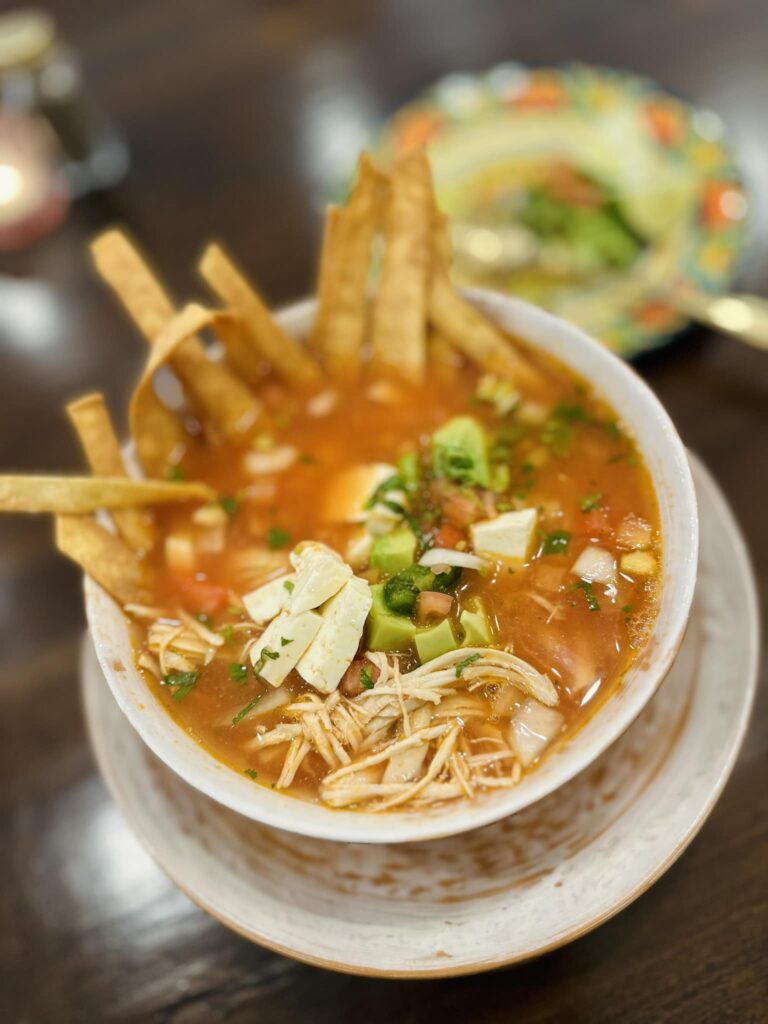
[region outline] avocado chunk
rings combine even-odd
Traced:
[[[477,485],[488,487],[490,483],[490,474],[487,437],[484,429],[478,421],[468,416],[459,416],[448,420],[433,436],[433,466],[435,474],[440,477],[446,477],[464,485]]]
[[[458,645],[450,621],[446,619],[439,624],[431,628],[417,630],[415,636],[415,643],[419,659],[422,664],[435,658],[449,651],[456,649]]]
[[[417,539],[413,531],[405,527],[375,538],[371,555],[371,565],[378,568],[386,575],[393,575],[410,566],[414,561]]]
[[[398,473],[405,487],[406,491],[413,491],[417,489],[419,481],[419,466],[417,452],[412,450],[407,452],[400,457],[397,462],[397,467]]]
[[[378,584],[371,587],[373,603],[368,619],[368,644],[371,650],[388,651],[400,651],[407,650],[412,643],[416,630],[414,623],[406,616],[393,613],[385,604],[383,596],[383,584]]]
[[[487,620],[483,611],[480,607],[478,610],[464,610],[460,616],[460,624],[464,631],[464,639],[461,646],[483,646],[491,643],[491,635]]]

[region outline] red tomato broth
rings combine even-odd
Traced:
[[[536,394],[524,390],[522,398],[542,405],[546,422],[533,424],[509,447],[511,505],[539,508],[539,535],[562,529],[571,535],[566,553],[544,554],[541,540],[524,566],[498,564],[485,576],[465,569],[457,593],[458,601],[481,597],[491,623],[495,648],[511,644],[516,654],[550,677],[559,691],[558,711],[565,717],[561,740],[573,734],[613,691],[644,644],[656,613],[659,578],[617,573],[616,593],[607,595],[604,586],[593,584],[600,611],[591,610],[586,595],[569,569],[590,542],[619,554],[615,536],[624,518],[633,514],[652,525],[651,553],[661,565],[659,517],[650,477],[631,439],[615,427],[616,414],[569,371],[549,357],[527,353],[542,371],[543,383]],[[310,416],[302,399],[274,385],[263,417],[243,446],[194,447],[182,462],[185,477],[207,481],[221,495],[236,496],[237,509],[226,525],[226,548],[220,553],[197,553],[194,570],[183,575],[165,566],[162,544],[152,557],[156,575],[156,603],[172,615],[179,605],[192,614],[208,615],[214,628],[248,622],[236,596],[281,572],[293,544],[310,539],[324,542],[343,555],[354,526],[323,521],[319,511],[331,473],[369,461],[392,463],[418,443],[426,448],[432,433],[452,416],[469,414],[495,433],[501,422],[519,431],[519,412],[500,420],[491,406],[474,398],[480,374],[467,363],[447,381],[444,375],[418,386],[393,381],[399,397],[394,405],[368,398],[369,377],[333,385],[339,396],[335,409],[321,417]],[[146,671],[144,676],[178,723],[211,753],[239,771],[256,772],[258,783],[275,785],[287,745],[255,750],[255,729],[286,720],[281,710],[232,722],[254,697],[271,689],[248,670],[244,684],[232,680],[229,665],[240,663],[244,636],[259,634],[255,625],[251,634],[236,634],[201,672],[198,681],[181,700]],[[243,453],[266,432],[280,445],[294,446],[301,455],[288,470],[254,479],[243,471]],[[413,503],[428,537],[447,547],[461,546],[466,533],[437,516],[422,491]],[[329,768],[314,751],[306,757],[289,792],[304,799],[318,799],[318,784]],[[461,725],[471,740],[498,733],[507,719],[492,712],[493,687],[482,693],[489,713],[484,721],[468,719]],[[161,535],[193,531],[188,508],[167,506],[156,511]],[[566,422],[568,443],[542,443],[541,437],[557,406],[572,410]],[[268,552],[269,565],[246,583],[237,567],[238,556],[251,549]],[[293,671],[287,683],[295,695],[314,691]],[[403,661],[407,668],[419,663],[411,651]],[[595,509],[580,506],[594,495]],[[269,537],[280,542],[269,552]],[[137,648],[146,640],[138,630]]]

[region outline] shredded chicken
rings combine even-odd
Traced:
[[[465,648],[445,654],[408,673],[401,672],[399,658],[372,651],[364,656],[378,672],[374,686],[348,698],[338,689],[324,699],[316,694],[304,694],[282,708],[289,721],[257,734],[252,742],[254,748],[286,744],[286,752],[276,788],[289,787],[307,756],[318,755],[328,769],[319,789],[322,801],[335,808],[363,806],[372,812],[409,804],[415,807],[458,798],[473,799],[478,789],[511,787],[518,783],[523,770],[514,752],[503,741],[485,736],[472,739],[499,745],[488,752],[473,753],[462,730],[467,719],[485,715],[484,701],[476,691],[487,684],[513,686],[517,694],[550,706],[557,703],[557,693],[551,681],[527,663],[508,652],[485,648]]]

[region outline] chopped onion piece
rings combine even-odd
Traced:
[[[444,565],[477,570],[481,571],[487,567],[487,561],[476,555],[447,548],[432,548],[425,553],[420,560],[420,564],[429,567]]]
[[[248,451],[243,458],[244,470],[251,475],[260,475],[285,471],[293,465],[298,457],[298,453],[295,447],[287,445],[273,447],[270,451]]]
[[[192,514],[191,519],[194,524],[202,527],[211,528],[219,526],[227,526],[228,518],[226,511],[220,503],[210,503],[197,508]]]
[[[510,745],[524,767],[528,767],[544,750],[560,731],[563,723],[563,717],[559,712],[545,706],[531,698],[527,698],[510,721],[509,738]]]
[[[584,549],[571,569],[573,574],[589,582],[598,582],[606,584],[611,584],[615,582],[616,574],[616,560],[610,552],[595,546],[591,546]]]
[[[169,568],[179,571],[186,572],[193,571],[196,563],[196,555],[194,543],[191,537],[181,534],[169,534],[165,539],[164,548],[165,561]]]
[[[307,401],[306,407],[307,413],[311,416],[316,418],[323,417],[331,413],[335,408],[338,402],[338,393],[332,389],[327,389],[315,395]]]
[[[273,711],[287,704],[293,699],[290,690],[285,686],[279,686],[262,697],[249,714],[249,718],[253,719]]]

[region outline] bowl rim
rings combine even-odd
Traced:
[[[636,687],[623,702],[623,713],[616,716],[587,744],[573,746],[578,733],[554,753],[569,750],[570,756],[537,784],[538,771],[531,774],[527,792],[517,788],[486,795],[474,805],[450,804],[436,813],[391,812],[381,815],[363,811],[342,811],[303,801],[256,784],[214,756],[182,729],[163,707],[132,664],[128,669],[115,647],[118,637],[103,628],[106,620],[119,616],[124,640],[131,644],[123,611],[89,576],[84,581],[86,616],[99,662],[116,702],[148,747],[186,782],[220,804],[271,827],[330,841],[381,843],[425,841],[468,831],[498,821],[545,797],[582,771],[622,735],[657,691],[672,666],[685,634],[694,592],[698,555],[698,512],[693,480],[684,446],[670,418],[658,398],[632,367],[577,327],[529,303],[488,289],[463,289],[463,294],[493,318],[502,310],[526,317],[542,333],[551,332],[588,350],[593,358],[604,362],[654,417],[655,428],[664,439],[662,463],[674,469],[681,515],[687,520],[688,554],[680,561],[680,593],[663,637],[652,636],[633,664],[652,658],[645,685]],[[317,303],[311,296],[284,307],[275,314],[282,327],[290,333],[305,331]],[[154,729],[145,702],[159,709],[160,729]],[[597,391],[614,406],[609,389],[602,386]],[[660,483],[647,459],[656,492]],[[540,341],[523,338],[535,349]],[[601,705],[594,716],[600,718]]]

